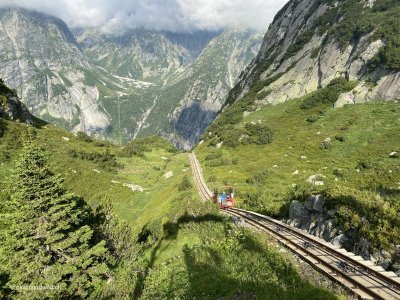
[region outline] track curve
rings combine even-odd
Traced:
[[[266,216],[254,212],[233,208],[223,211],[230,216],[242,219],[247,223],[261,231],[266,232],[283,245],[288,248],[317,269],[355,294],[359,299],[400,299],[400,279],[394,272],[386,272],[380,267],[376,266],[370,261],[365,260],[343,249],[338,248],[323,240],[298,229]],[[212,198],[213,194],[208,188],[204,181],[200,165],[193,152],[189,156],[194,179],[196,183],[202,201],[206,201]]]

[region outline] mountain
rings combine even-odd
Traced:
[[[72,31],[76,37],[80,47],[88,57],[92,59],[99,66],[118,76],[157,83],[162,83],[172,74],[178,69],[187,65],[193,62],[203,50],[212,38],[218,36],[221,32],[214,32],[202,31],[191,33],[180,33],[161,32],[146,30],[132,30],[120,36],[108,35],[95,28],[79,28]]]
[[[118,115],[118,123],[113,123],[113,128],[121,128],[128,139],[154,134],[162,134],[174,142],[178,147],[189,149],[197,142],[200,135],[203,131],[212,121],[226,98],[229,91],[234,85],[240,73],[256,55],[259,49],[262,36],[258,33],[246,30],[228,30],[224,32],[207,32],[201,31],[188,34],[135,30],[118,37],[102,34],[98,29],[80,29],[75,31],[80,47],[89,58],[98,66],[119,77],[128,80],[146,81],[149,85],[146,91],[136,90],[133,96],[121,95],[120,111],[124,111],[123,115]],[[135,105],[139,100],[141,105]],[[109,108],[109,103],[104,105]]]
[[[355,80],[359,81],[356,87],[351,91],[341,96],[337,105],[342,105],[346,103],[361,103],[374,100],[391,99],[400,99],[400,43],[398,42],[399,12],[398,2],[381,0],[371,1],[367,0],[359,1],[334,1],[328,0],[320,1],[312,0],[298,1],[292,0],[278,13],[269,28],[258,56],[250,65],[226,103],[231,103],[244,95],[259,81],[260,93],[265,93],[260,102],[265,103],[279,103],[305,95],[322,87],[326,87],[332,79],[343,76],[349,80]]]
[[[201,132],[213,119],[223,103],[230,88],[235,84],[240,70],[254,58],[261,44],[261,35],[254,32],[244,31],[176,33],[141,30],[132,30],[120,36],[110,36],[95,28],[82,28],[71,31],[62,20],[48,15],[20,8],[2,8],[0,12],[0,77],[10,86],[16,90],[22,101],[35,116],[72,131],[80,131],[122,143],[143,135],[161,134],[173,140],[177,146],[188,148],[197,142]]]
[[[252,31],[234,30],[228,30],[211,40],[207,46],[193,63],[171,77],[161,91],[160,98],[160,105],[153,107],[140,133],[147,135],[153,132],[160,132],[171,140],[180,148],[189,149],[196,143],[206,127],[212,122],[225,100],[230,90],[235,84],[240,73],[255,56],[260,46],[261,35]]]
[[[9,86],[16,89],[22,101],[34,115],[61,125],[66,128],[85,131],[89,133],[106,133],[110,124],[110,118],[98,102],[99,96],[99,91],[96,86],[90,84],[91,74],[99,72],[97,68],[93,67],[79,49],[74,37],[64,22],[56,18],[24,9],[5,8],[0,10],[0,75]]]

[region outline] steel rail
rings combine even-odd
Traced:
[[[245,219],[246,222],[268,233],[281,243],[304,259],[310,262],[310,256],[314,261],[311,263],[334,280],[342,284],[348,288],[362,299],[400,299],[400,283],[391,278],[383,275],[377,271],[342,253],[332,248],[317,240],[317,238],[312,238],[304,233],[295,231],[282,225],[287,224],[277,224],[267,219],[262,218],[256,213],[235,209],[224,210],[228,214]],[[346,268],[342,268],[334,262],[341,262]]]

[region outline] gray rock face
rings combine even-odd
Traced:
[[[99,93],[97,87],[86,83],[87,73],[93,72],[93,68],[85,58],[77,46],[74,38],[65,23],[58,19],[42,14],[22,9],[0,8],[0,75],[8,86],[16,89],[21,100],[33,114],[48,121],[58,120],[62,123],[67,123],[70,129],[81,130],[90,133],[100,133],[105,131],[109,125],[109,119],[98,103]]]
[[[370,72],[367,66],[368,61],[377,54],[385,44],[382,40],[371,40],[369,35],[364,36],[358,41],[343,48],[331,37],[326,40],[326,35],[315,34],[308,43],[292,57],[285,56],[290,45],[294,44],[298,35],[311,28],[315,20],[329,9],[326,3],[318,3],[313,0],[305,0],[303,1],[290,1],[278,14],[266,33],[259,55],[250,65],[239,81],[238,91],[233,98],[237,99],[243,97],[252,85],[259,80],[258,73],[260,68],[264,70],[259,78],[264,79],[278,78],[264,88],[270,92],[260,103],[267,103],[276,104],[303,96],[319,88],[328,85],[332,79],[344,75],[350,80],[360,80],[359,84],[351,93],[341,96],[335,106],[340,107],[345,104],[360,103],[376,100],[400,100],[400,73],[378,70]],[[367,82],[376,81],[376,85],[372,86]],[[366,5],[374,5],[372,1]],[[269,64],[262,68],[268,60]],[[339,1],[336,5],[342,5]]]

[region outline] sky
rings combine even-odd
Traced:
[[[187,32],[199,30],[217,30],[234,27],[244,27],[265,32],[274,16],[288,0],[0,0],[0,7],[9,6],[19,6],[50,14],[58,17],[65,21],[70,27],[101,27],[105,32],[112,33],[121,32],[121,29],[127,29],[142,28],[158,30],[166,30],[176,32]]]

